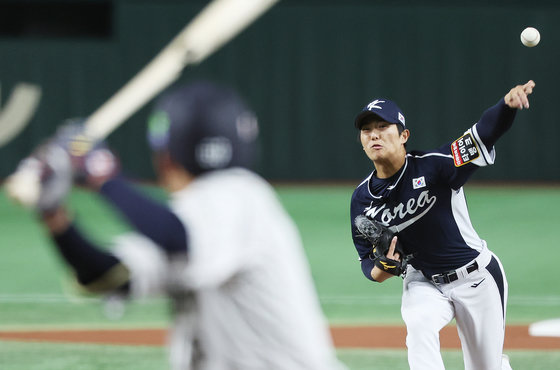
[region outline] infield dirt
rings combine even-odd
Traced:
[[[25,341],[60,342],[103,344],[120,345],[134,345],[161,346],[165,344],[166,338],[166,329],[103,329],[97,330],[83,329],[61,330],[36,330],[0,331],[0,340]],[[406,328],[402,326],[335,326],[330,328],[334,343],[337,348],[388,348],[399,349],[405,347]],[[518,325],[507,326],[504,349],[522,349],[555,350],[560,349],[560,337],[534,337],[529,335],[528,326]],[[441,348],[456,349],[461,348],[456,326],[447,326],[440,332]]]

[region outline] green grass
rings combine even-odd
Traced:
[[[405,351],[397,350],[377,350],[355,349],[345,349],[337,351],[339,359],[350,367],[350,370],[368,370],[372,369],[381,370],[408,370],[409,368]],[[521,351],[518,350],[506,352],[510,358],[510,363],[513,369],[548,370],[557,369],[560,361],[560,353],[547,351]],[[446,350],[441,352],[446,370],[460,370],[464,369],[463,360],[461,351],[455,350]]]
[[[168,367],[166,350],[162,347],[132,346],[120,346],[52,343],[28,342],[24,343],[18,342],[0,341],[0,368],[4,370],[127,370],[145,370],[164,369]]]
[[[72,288],[70,276],[33,214],[8,202],[2,194],[0,198],[0,329],[51,327],[118,327],[167,326],[168,310],[164,300],[151,300],[129,304],[121,320],[112,320],[105,315],[103,301],[97,298],[78,296]],[[526,323],[560,316],[560,290],[557,285],[556,266],[560,253],[557,243],[558,217],[556,211],[560,206],[560,188],[506,188],[471,186],[466,189],[472,221],[480,236],[488,241],[489,246],[500,258],[507,272],[510,290],[507,321],[511,324]],[[395,278],[382,284],[372,283],[363,277],[351,239],[349,223],[349,201],[353,188],[349,186],[277,186],[279,197],[299,227],[324,312],[331,324],[401,324],[400,311],[401,279]],[[164,348],[40,343],[23,343],[2,341],[0,345],[0,368],[13,370],[42,369],[159,369],[166,364]],[[71,208],[79,223],[95,240],[104,245],[116,234],[128,229],[127,225],[94,195],[77,189],[71,196]],[[407,369],[406,352],[378,350],[338,350],[340,358],[353,370],[370,368]],[[559,352],[512,351],[510,355],[514,368],[547,369],[555,368],[560,360]],[[462,359],[460,351],[443,351],[448,369],[462,369]],[[163,197],[161,192],[148,187],[144,188],[158,197]]]
[[[166,349],[162,347],[138,346],[114,346],[91,344],[79,344],[0,341],[0,368],[4,370],[64,370],[68,369],[79,370],[145,370],[164,369],[168,366]],[[347,365],[350,370],[404,370],[409,369],[405,350],[359,349],[339,349],[337,354],[341,362]],[[515,369],[547,370],[555,369],[560,361],[560,353],[556,352],[536,351],[516,351],[508,351],[511,365]],[[456,350],[444,350],[442,356],[447,370],[456,370],[463,369],[463,361],[461,352]]]

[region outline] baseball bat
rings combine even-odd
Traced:
[[[85,120],[84,125],[85,135],[95,140],[104,139],[142,106],[177,79],[186,66],[199,63],[234,37],[275,4],[279,0],[213,0],[158,54],[136,75]],[[32,166],[23,167],[7,178],[5,188],[10,198],[25,206],[31,207],[36,203],[40,193],[39,172]]]
[[[41,96],[41,88],[36,85],[28,83],[18,83],[13,89],[7,102],[0,112],[0,148],[8,143],[22,131],[31,120],[38,106]]]
[[[146,66],[106,102],[90,115],[85,122],[85,134],[94,139],[103,139],[147,102],[176,80],[186,66],[199,63],[234,37],[276,3],[279,0],[215,0],[210,3]]]

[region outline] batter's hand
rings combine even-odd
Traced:
[[[8,177],[6,181],[6,192],[8,197],[20,204],[32,209],[36,211],[40,214],[45,214],[55,210],[62,204],[67,196],[70,192],[72,185],[72,171],[70,159],[65,150],[51,140],[42,144],[34,150],[32,154],[20,162],[15,173]]]
[[[534,81],[530,80],[523,85],[518,85],[513,88],[506,94],[504,98],[505,104],[511,108],[518,109],[529,108],[529,102],[528,97],[532,92],[535,85]]]

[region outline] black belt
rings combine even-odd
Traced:
[[[458,270],[453,270],[444,273],[432,275],[431,279],[434,283],[439,284],[446,284],[457,280],[459,277],[456,271]],[[478,265],[476,261],[473,262],[473,263],[466,267],[466,270],[467,274],[477,270],[478,269]]]

